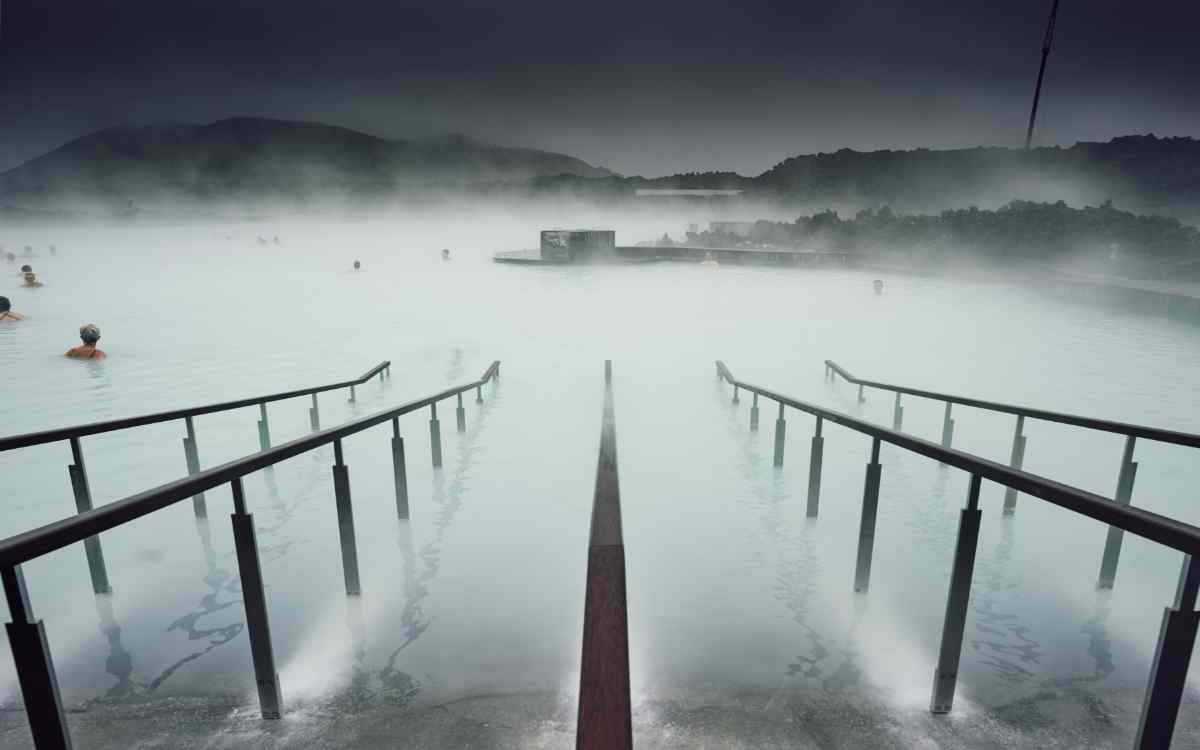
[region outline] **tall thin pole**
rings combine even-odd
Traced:
[[[1043,42],[1041,59],[1032,107],[1028,124],[1024,149],[1030,149],[1032,137],[1047,60],[1052,45],[1057,11],[1059,6],[1059,0],[1053,0],[1052,6]]]

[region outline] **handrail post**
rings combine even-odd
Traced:
[[[1123,530],[1114,526],[1109,526],[1106,539],[1098,583],[1099,589],[1109,589],[1113,587],[1123,540]],[[1135,445],[1135,437],[1127,436],[1114,501],[1118,505],[1130,505],[1135,476],[1138,464],[1133,460]]]
[[[1022,468],[1026,445],[1026,438],[1023,434],[1024,415],[1018,415],[1017,417],[1010,459],[1010,467],[1018,470]],[[1015,511],[1017,492],[1014,488],[1006,487],[1003,506],[1003,515],[1013,515]]]
[[[1165,609],[1134,746],[1137,750],[1149,750],[1169,747],[1184,692],[1191,657],[1200,623],[1200,612],[1196,611],[1197,593],[1200,588],[1200,559],[1184,555],[1174,606]]]
[[[64,714],[56,676],[43,624],[40,620],[34,619],[20,566],[13,566],[0,571],[11,620],[6,627],[34,745],[39,750],[70,750],[72,743]]]
[[[941,443],[944,448],[951,448],[955,422],[951,415],[952,403],[947,400],[944,414],[942,438]]]
[[[976,556],[981,514],[978,506],[981,482],[981,475],[972,474],[969,485],[967,505],[961,512],[952,573],[950,582],[938,661],[935,671],[930,709],[932,713],[948,713],[952,708],[959,668],[974,565]]]
[[[442,466],[442,451],[440,435],[440,424],[437,417],[436,402],[431,404],[431,418],[429,424],[430,428],[431,444],[432,464],[435,468]]]
[[[343,459],[342,441],[338,438],[334,443],[335,463],[332,468],[334,480],[335,497],[345,585],[347,595],[361,595],[361,589],[348,470]]]
[[[355,385],[351,383],[350,388],[350,396],[348,400],[349,403],[356,403],[356,396]]]
[[[457,395],[457,405],[456,414],[457,428],[458,432],[464,432],[466,428],[465,413],[462,398],[462,394],[460,391]]]
[[[778,417],[776,421],[775,441],[774,450],[774,466],[779,467],[783,466],[785,435],[786,426],[784,418],[784,404],[780,401]]]
[[[893,422],[893,430],[898,432],[902,430],[903,410],[901,403],[901,394],[898,390],[895,395]]]
[[[185,420],[187,434],[183,439],[187,471],[189,476],[199,473],[200,467],[193,418],[188,415]],[[193,496],[194,516],[199,519],[207,518],[207,510],[204,492],[200,492]]]
[[[750,412],[750,431],[757,431],[759,424],[759,417],[758,394],[756,391],[753,395],[752,406]]]
[[[281,715],[282,702],[278,675],[276,670],[263,580],[252,513],[247,513],[241,477],[231,481],[234,509],[231,519],[247,628],[259,699],[262,719],[278,719]]]
[[[78,513],[83,513],[94,509],[82,451],[78,438],[70,438],[73,463],[68,468]],[[84,540],[85,552],[94,593],[99,594],[108,594],[112,591],[107,572],[99,535],[93,535]]]
[[[878,504],[881,474],[881,466],[879,462],[880,440],[877,436],[873,441],[871,451],[871,459],[866,468],[862,512],[860,527],[854,588],[855,592],[866,592],[869,586]]]
[[[858,390],[857,400],[860,404],[865,402],[864,390],[864,386],[859,383]]]
[[[320,420],[318,398],[318,394],[314,392],[311,396],[312,401],[312,405],[309,411],[311,428],[314,433],[320,431]]]
[[[483,403],[482,390],[482,386],[480,385],[476,387],[476,403]]]
[[[811,450],[806,515],[810,518],[816,518],[818,514],[820,487],[823,456],[822,418],[817,416]]]
[[[259,402],[261,418],[258,424],[260,448],[263,452],[271,448],[268,416],[267,415],[266,402]]]
[[[404,441],[400,434],[398,417],[392,417],[393,435],[391,442],[394,471],[394,479],[398,517],[402,519],[408,519],[410,515],[405,462]]]
[[[740,403],[739,392],[739,387],[735,382],[734,387],[732,399],[732,403],[736,404]]]

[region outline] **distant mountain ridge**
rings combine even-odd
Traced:
[[[889,207],[899,211],[916,213],[971,207],[998,208],[1015,199],[1045,202],[1064,200],[1072,205],[1099,205],[1110,198],[1117,206],[1141,213],[1166,214],[1200,224],[1200,140],[1189,137],[1159,138],[1151,134],[1116,137],[1106,142],[1081,142],[1069,147],[1041,147],[1028,150],[998,147],[939,150],[930,149],[861,151],[848,150],[791,157],[755,177],[729,172],[697,172],[654,178],[635,177],[580,180],[566,175],[534,178],[540,190],[602,195],[642,188],[665,189],[739,189],[748,198],[808,206],[809,210],[822,207],[845,209]]]
[[[161,191],[210,198],[228,192],[301,194],[327,189],[378,191],[414,183],[450,184],[490,180],[524,180],[539,176],[568,175],[579,177],[611,176],[611,172],[563,154],[487,144],[457,134],[410,140],[387,139],[346,128],[318,123],[258,118],[231,118],[204,125],[181,124],[116,127],[85,135],[0,175],[0,197],[13,194],[53,195],[59,193],[117,195],[133,199]]]

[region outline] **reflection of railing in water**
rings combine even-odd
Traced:
[[[632,747],[632,730],[625,567],[610,361],[606,361],[604,409],[589,538],[576,742],[577,750],[627,750]]]
[[[343,458],[342,439],[391,420],[397,514],[404,519],[409,511],[398,417],[428,407],[431,411],[430,429],[433,464],[441,466],[440,429],[435,407],[439,401],[456,397],[461,411],[462,393],[472,390],[482,399],[482,386],[499,376],[499,362],[493,362],[479,380],[297,439],[19,535],[0,541],[0,573],[12,621],[7,628],[21,690],[35,745],[40,749],[71,747],[55,673],[41,620],[34,620],[21,569],[23,563],[124,524],[228,482],[235,503],[232,524],[253,663],[263,718],[277,718],[282,708],[275,666],[253,518],[247,511],[242,482],[244,476],[332,442],[336,461],[333,470],[344,578],[348,595],[358,595],[360,588],[348,469]]]
[[[895,392],[892,430],[902,431],[903,411],[900,398],[904,394],[945,402],[941,445],[951,447],[955,422],[951,415],[952,404],[956,404],[1017,416],[1009,465],[1015,469],[1022,469],[1027,443],[1023,430],[1026,418],[1066,424],[1091,430],[1123,435],[1126,439],[1113,502],[1123,505],[1130,505],[1138,464],[1133,460],[1136,438],[1200,449],[1200,435],[1056,412],[930,391],[857,378],[832,360],[825,360],[825,376],[832,381],[836,374],[858,387],[858,402],[865,402],[864,391],[866,387]],[[1111,525],[1108,530],[1098,580],[1098,588],[1113,588],[1123,539],[1123,529]],[[1003,514],[1010,515],[1015,512],[1017,489],[1009,487],[1005,491]]]
[[[734,402],[740,389],[754,394],[750,424],[757,426],[759,396],[775,401],[779,407],[775,436],[775,466],[782,466],[785,446],[785,406],[811,414],[816,418],[816,435],[813,439],[809,481],[808,516],[817,516],[823,439],[820,434],[823,419],[872,437],[871,457],[867,467],[854,589],[864,593],[868,587],[874,539],[880,475],[879,450],[882,441],[970,473],[967,506],[961,513],[938,663],[935,670],[931,711],[938,714],[950,711],[956,686],[980,524],[979,494],[983,478],[996,482],[1184,553],[1174,605],[1165,610],[1135,744],[1140,749],[1167,747],[1173,734],[1200,618],[1196,606],[1200,585],[1200,528],[1127,505],[1118,504],[1100,496],[1016,469],[892,430],[735,379],[723,362],[716,362],[717,377],[734,386]]]
[[[93,509],[93,501],[80,441],[82,437],[182,419],[185,421],[186,435],[183,439],[185,463],[189,475],[195,475],[201,470],[193,417],[258,405],[261,417],[258,426],[260,448],[265,451],[270,448],[270,434],[266,404],[272,402],[311,394],[310,422],[314,433],[320,430],[317,393],[350,387],[350,402],[356,402],[355,387],[375,376],[390,377],[390,362],[385,360],[356,379],[308,388],[243,399],[112,420],[0,438],[0,452],[69,440],[73,463],[68,467],[78,514]],[[85,549],[94,592],[98,594],[111,592],[111,588],[100,542],[95,537],[85,540]],[[197,518],[207,517],[204,493],[199,491],[193,498],[194,512]]]

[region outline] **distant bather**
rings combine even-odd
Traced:
[[[24,316],[11,310],[11,301],[6,297],[0,295],[0,322],[7,321],[18,321],[24,319]]]
[[[884,285],[882,280],[876,279],[873,283],[874,291],[876,295],[882,294],[883,289]]]

